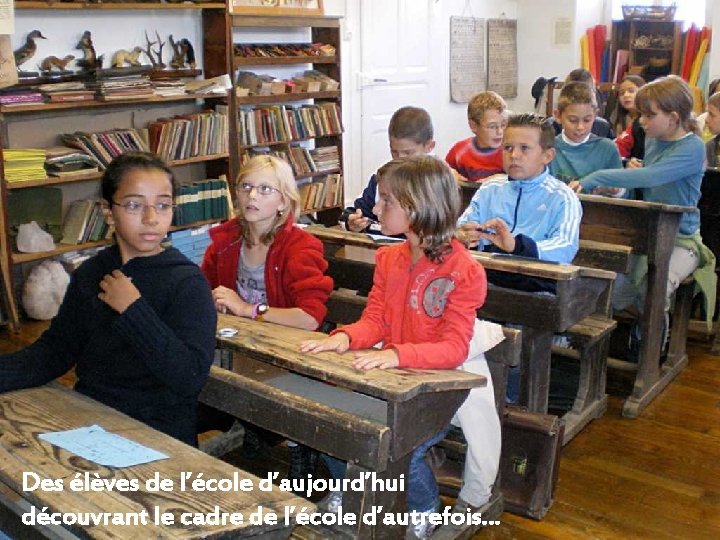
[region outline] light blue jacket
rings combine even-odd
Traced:
[[[459,219],[459,226],[470,221],[481,223],[496,217],[503,219],[508,225],[515,236],[521,234],[535,241],[539,259],[564,263],[571,263],[577,252],[579,241],[579,228],[582,215],[582,209],[578,198],[570,188],[549,174],[547,167],[539,176],[526,180],[498,179],[487,180],[481,185],[473,197],[469,206]],[[483,247],[489,244],[485,241]]]

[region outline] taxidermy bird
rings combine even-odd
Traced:
[[[34,40],[39,38],[46,39],[39,30],[34,30],[27,35],[25,44],[13,52],[17,68],[28,60],[36,53],[37,46]]]

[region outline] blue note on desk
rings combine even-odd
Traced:
[[[62,432],[55,432],[40,434],[39,438],[95,463],[106,466],[119,468],[132,466],[168,458],[165,454],[139,444],[119,435],[107,431],[98,425],[89,426]]]

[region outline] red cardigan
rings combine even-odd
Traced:
[[[327,313],[326,303],[333,286],[333,280],[328,276],[324,275],[328,265],[324,257],[322,243],[315,237],[295,225],[290,217],[286,223],[277,233],[269,249],[265,265],[265,281],[268,303],[271,307],[286,308],[298,307],[314,318],[320,325]],[[237,276],[242,240],[241,228],[238,220],[234,219],[210,230],[211,244],[205,252],[201,268],[213,289],[221,285],[236,291]]]
[[[373,287],[369,295],[367,305],[359,321],[334,331],[349,334],[351,349],[366,349],[381,341],[384,348],[394,348],[398,354],[400,367],[443,369],[455,368],[463,363],[468,355],[469,343],[473,335],[476,310],[483,305],[488,290],[484,268],[472,259],[463,245],[453,239],[452,250],[439,265],[423,256],[413,267],[408,242],[379,249],[377,253]]]

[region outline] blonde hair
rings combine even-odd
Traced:
[[[484,91],[473,96],[468,103],[467,114],[469,120],[479,123],[483,120],[485,112],[491,110],[495,110],[502,114],[506,109],[507,105],[500,95],[493,91]]]
[[[581,82],[569,82],[564,84],[559,95],[557,109],[561,114],[569,105],[591,105],[595,110],[597,107],[597,102],[595,94],[591,89],[588,84]]]
[[[687,131],[696,133],[696,123],[692,115],[693,107],[693,96],[689,86],[684,80],[676,75],[670,75],[655,80],[643,86],[636,95],[636,108],[644,115],[649,115],[652,111],[653,102],[658,109],[666,114],[674,112],[678,115],[680,125]]]
[[[271,168],[278,183],[278,189],[286,205],[285,211],[278,212],[270,229],[260,237],[260,242],[265,245],[271,244],[278,230],[290,219],[294,219],[300,205],[300,198],[292,169],[286,161],[271,155],[258,155],[250,158],[241,168],[236,180],[236,189],[239,200],[239,187],[245,178],[264,169]],[[250,235],[248,224],[244,217],[241,208],[237,217],[242,230],[243,240],[248,246],[253,246],[253,241]]]
[[[460,211],[460,201],[459,188],[449,167],[445,162],[431,156],[419,155],[398,160],[394,160],[385,164],[378,172],[378,183],[397,199],[400,206],[406,213],[410,222],[409,229],[419,237],[421,246],[426,256],[433,262],[438,263],[442,262],[444,255],[451,250],[450,243],[454,235]]]

